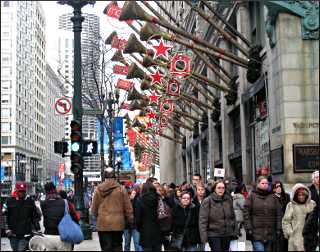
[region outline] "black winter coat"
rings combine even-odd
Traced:
[[[274,195],[266,191],[262,191],[257,188],[257,191],[252,193],[245,201],[243,213],[244,213],[244,223],[247,234],[252,233],[253,240],[260,241],[275,241],[277,234],[280,234],[282,229],[282,222],[281,224],[282,216],[281,205]]]
[[[199,220],[199,208],[198,208],[192,203],[186,208],[184,208],[180,205],[178,205],[173,209],[172,214],[173,224],[172,228],[173,234],[182,234],[186,223],[188,214],[190,215],[188,224],[185,233],[183,241],[183,247],[189,247],[197,244],[201,242],[200,239],[199,228],[198,224]]]
[[[58,226],[61,220],[64,216],[65,208],[65,202],[62,198],[59,198],[55,199],[48,199],[40,203],[41,208],[44,220],[43,221],[45,229],[45,234],[52,235],[59,235]],[[77,222],[77,218],[74,213],[70,211],[70,206],[69,208],[69,212],[73,220],[73,221]]]
[[[312,212],[307,216],[305,224],[303,230],[304,245],[305,251],[309,252],[310,251],[315,251],[317,246],[320,246],[319,241],[320,241],[319,236],[319,227],[320,229],[319,222],[319,210],[320,208],[316,206]]]
[[[36,222],[40,220],[41,216],[38,215],[35,203],[30,197],[26,197],[25,199],[21,199],[17,200],[17,199],[12,197],[8,199],[7,204],[7,220],[8,228],[15,234],[17,238],[21,238],[25,235],[31,234],[32,230],[36,225]]]
[[[309,188],[311,192],[311,199],[315,201],[317,205],[317,207],[320,207],[320,198],[318,189],[316,188],[314,184],[313,183],[310,187],[309,185]]]
[[[145,248],[150,247],[156,246],[160,246],[162,242],[161,239],[161,235],[160,226],[158,222],[157,214],[158,198],[156,191],[152,191],[145,194],[140,197],[137,202],[136,217],[136,222],[137,228],[140,233],[140,245]]]

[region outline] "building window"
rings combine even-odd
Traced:
[[[3,1],[3,7],[10,7],[10,1]]]
[[[11,137],[9,136],[1,136],[1,144],[11,144]]]
[[[3,94],[1,97],[1,103],[4,104],[9,104],[11,101],[11,96],[6,94]]]
[[[1,131],[4,132],[10,132],[11,130],[11,123],[5,122],[3,123],[1,123]]]
[[[252,42],[256,44],[261,44],[264,48],[265,44],[265,27],[264,8],[264,4],[259,2],[260,1],[250,1],[249,4],[249,8],[250,18],[251,28]]]
[[[9,80],[2,80],[1,83],[1,89],[6,90],[10,89],[11,87],[11,81]]]
[[[2,108],[1,111],[1,117],[11,117],[11,109],[9,108]]]
[[[241,134],[240,117],[240,110],[239,108],[235,110],[233,114],[233,127],[234,145],[234,153],[238,153],[241,152]]]

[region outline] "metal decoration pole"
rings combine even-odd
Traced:
[[[82,106],[82,87],[81,64],[82,66],[81,57],[81,39],[82,23],[84,19],[81,14],[81,8],[89,3],[94,4],[95,1],[81,0],[63,0],[57,2],[60,4],[67,4],[74,8],[73,15],[74,16],[70,18],[73,23],[74,41],[74,92],[72,100],[73,108],[73,118],[78,121],[82,126],[82,117],[83,113]],[[75,182],[74,180],[75,197],[74,195],[76,209],[80,214],[80,225],[86,240],[92,239],[92,232],[88,223],[88,210],[87,212],[84,205],[83,188],[83,158],[81,155],[81,168],[78,174],[74,174]],[[80,130],[82,136],[82,127]]]

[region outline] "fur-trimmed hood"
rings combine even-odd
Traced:
[[[296,194],[299,189],[304,189],[307,193],[307,198],[306,203],[309,203],[311,200],[311,192],[309,188],[303,184],[302,183],[298,183],[294,185],[292,189],[292,202],[296,204],[298,203],[294,200]]]

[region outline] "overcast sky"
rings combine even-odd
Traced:
[[[67,13],[72,13],[74,9],[70,6],[57,4],[57,1],[41,1],[44,11],[46,19],[46,40],[47,44],[46,51],[46,55],[47,61],[55,71],[57,67],[58,57],[58,39],[57,34],[59,33],[58,28],[58,19],[60,15]],[[118,34],[124,38],[128,38],[129,34],[133,32],[129,26],[124,22],[120,22],[113,18],[107,17],[103,12],[104,8],[108,5],[109,1],[96,1],[95,6],[87,5],[82,8],[82,13],[88,13],[95,14],[100,17],[100,31],[102,38],[106,38],[112,31],[116,30]],[[119,1],[118,4],[120,7],[123,5],[124,1]]]

